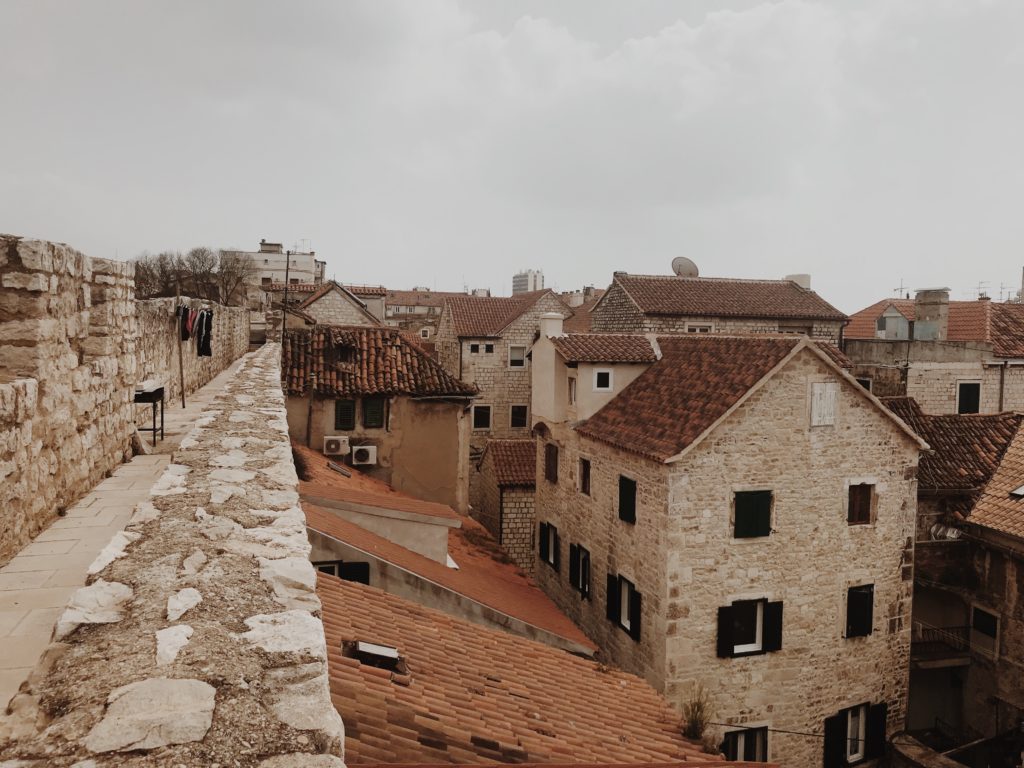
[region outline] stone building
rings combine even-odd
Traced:
[[[929,414],[990,413],[1012,410],[1024,410],[1024,305],[1016,303],[998,303],[984,297],[975,301],[950,301],[948,288],[917,291],[915,299],[889,299],[878,302],[852,315],[844,334],[844,351],[854,364],[854,376],[879,396],[908,396],[914,398],[924,411]]]
[[[974,415],[925,415],[913,399],[902,397],[883,401],[927,441],[934,451],[922,457],[919,470],[919,495],[908,730],[923,742],[941,751],[1012,730],[1024,715],[1024,491],[1024,415],[1017,413]]]
[[[541,336],[533,346],[534,413],[537,453],[538,582],[616,664],[647,679],[680,707],[703,685],[709,692],[725,751],[802,766],[838,766],[869,760],[884,751],[886,737],[903,727],[907,706],[917,462],[924,442],[842,370],[820,344],[802,336],[646,335],[563,335],[557,315],[542,319]],[[824,734],[823,742],[784,732]]]
[[[282,283],[286,281],[293,283],[311,283],[318,284],[324,280],[326,262],[315,259],[315,252],[285,251],[282,243],[273,243],[261,238],[259,250],[255,252],[239,251],[233,252],[250,260],[254,266],[256,281],[263,286],[268,286],[273,283]]]
[[[339,461],[350,462],[397,489],[420,498],[446,504],[464,513],[468,506],[470,408],[476,389],[454,378],[424,353],[404,339],[398,330],[374,326],[319,326],[309,329],[289,329],[283,335],[282,379],[288,399],[287,406],[290,433],[295,440],[308,446],[323,447],[325,437],[348,438],[351,452],[339,454]]]
[[[593,332],[660,333],[786,333],[802,334],[839,345],[846,316],[815,293],[794,280],[752,280],[665,275],[651,276],[615,272],[611,285],[589,313]]]
[[[386,324],[417,334],[425,341],[433,342],[436,336],[445,300],[450,297],[459,297],[469,295],[465,292],[455,292],[435,291],[424,288],[415,288],[411,290],[388,290],[386,296]]]
[[[490,533],[511,559],[527,573],[532,574],[535,566],[534,543],[534,494],[536,474],[536,444],[534,438],[522,439],[495,439],[487,442],[482,455],[476,464],[477,481],[471,483],[471,513]]]
[[[367,304],[343,286],[333,281],[327,281],[302,300],[298,308],[313,318],[318,323],[324,325],[353,325],[376,326],[382,323],[369,309]]]
[[[538,334],[540,315],[555,311],[565,318],[573,314],[552,291],[546,290],[512,297],[489,297],[467,296],[449,297],[444,303],[436,341],[437,359],[450,374],[478,388],[480,395],[473,405],[471,447],[475,458],[480,456],[489,438],[525,438],[530,436],[530,408],[531,394],[530,349]]]

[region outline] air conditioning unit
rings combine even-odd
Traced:
[[[377,446],[371,445],[364,445],[362,446],[356,446],[352,448],[352,453],[351,462],[353,466],[362,465],[377,465]]]
[[[324,441],[323,454],[330,456],[340,456],[347,455],[350,453],[349,436],[325,436]]]

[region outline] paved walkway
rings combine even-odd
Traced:
[[[151,486],[170,462],[173,453],[202,411],[206,409],[238,369],[240,359],[202,388],[186,398],[187,408],[181,409],[180,399],[165,404],[165,440],[158,442],[153,454],[136,456],[129,462],[122,465],[40,534],[0,570],[0,713],[36,664],[49,642],[56,620],[72,593],[85,583],[86,570],[111,537],[126,526],[137,503],[148,498]],[[148,406],[137,406],[139,425],[148,425]],[[140,433],[149,448],[153,445],[150,433]]]

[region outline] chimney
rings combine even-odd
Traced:
[[[563,317],[557,313],[546,313],[540,316],[539,338],[535,341],[531,349],[531,417],[534,425],[541,420],[553,423],[565,422],[568,385],[565,367],[549,337],[563,335]]]
[[[558,336],[563,334],[563,318],[561,314],[550,312],[540,316],[540,332],[541,338],[548,338],[554,336]]]
[[[786,275],[784,279],[790,281],[794,282],[802,288],[809,291],[811,288],[811,275],[804,273],[798,273],[796,274],[792,274]]]
[[[915,297],[915,315],[914,340],[932,340],[945,341],[948,336],[949,288],[944,288],[918,290]]]

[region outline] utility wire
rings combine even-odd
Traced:
[[[732,724],[713,722],[708,722],[709,725],[714,725],[740,729],[745,730],[758,730],[765,727],[768,732],[811,737],[824,740],[824,734],[820,734],[779,729],[772,728],[767,726],[755,726],[751,728],[746,728]],[[855,738],[847,737],[846,741],[860,742],[861,738]]]

